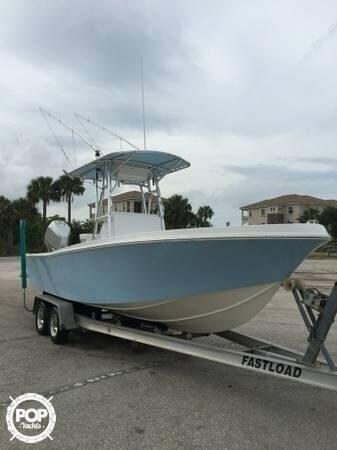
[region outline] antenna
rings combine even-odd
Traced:
[[[144,150],[146,150],[146,135],[145,116],[145,112],[144,93],[144,88],[143,69],[143,56],[141,56],[141,79],[142,97],[142,103],[143,121],[143,132],[144,146]]]
[[[109,134],[114,137],[119,139],[132,147],[136,150],[140,150],[139,148],[127,140],[119,134],[93,121],[89,118],[84,117],[79,114],[75,112],[74,114],[77,119],[79,120],[83,120],[95,126],[102,131],[103,131]]]
[[[79,136],[83,141],[93,149],[95,153],[95,157],[97,158],[101,156],[101,151],[93,144],[88,141],[85,137],[69,124],[60,118],[48,111],[43,109],[40,107],[39,109],[41,113],[45,116],[47,115],[48,116],[61,124],[72,132]]]

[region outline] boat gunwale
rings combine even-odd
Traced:
[[[189,236],[183,237],[173,237],[145,239],[122,241],[112,241],[111,238],[105,239],[99,239],[84,243],[76,244],[50,252],[36,253],[27,253],[27,257],[45,257],[60,256],[69,253],[74,253],[86,251],[94,251],[94,250],[120,246],[155,244],[179,242],[186,242],[197,243],[201,241],[209,241],[244,240],[274,240],[278,239],[285,240],[316,240],[321,242],[309,253],[315,252],[314,251],[325,243],[329,242],[330,238],[329,236],[295,236],[274,235],[270,236],[262,235],[264,236],[225,236],[213,237],[209,236],[205,237],[197,236],[193,237]],[[101,240],[105,242],[98,242]]]

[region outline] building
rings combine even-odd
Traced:
[[[134,190],[116,195],[111,197],[112,203],[112,211],[122,212],[141,213],[145,213],[142,198],[142,192]],[[145,193],[145,202],[146,210],[148,210],[150,203],[150,213],[155,215],[158,211],[158,200],[156,195]],[[90,219],[95,218],[95,209],[96,205],[94,202],[89,204],[89,215]],[[103,205],[103,214],[107,213],[108,204],[108,200],[104,198]]]
[[[330,206],[337,207],[337,200],[326,200],[306,195],[290,194],[257,202],[241,207],[242,219],[242,224],[254,225],[263,224],[294,223],[299,222],[299,219],[306,209],[314,208],[321,212],[327,207]]]

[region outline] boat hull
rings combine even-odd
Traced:
[[[27,255],[28,274],[32,285],[50,294],[72,301],[95,305],[130,316],[163,323],[170,327],[185,331],[206,333],[223,331],[238,326],[254,317],[270,300],[282,281],[288,277],[308,254],[328,240],[327,235],[315,236],[271,236],[247,235],[234,237],[212,231],[196,233],[184,230],[180,233],[163,232],[154,236],[150,234],[142,238],[126,239],[119,241],[107,240],[87,245],[78,245],[46,254]]]
[[[271,284],[255,286],[223,291],[212,293],[172,299],[168,301],[161,301],[154,304],[150,303],[131,305],[127,307],[124,305],[101,305],[102,307],[113,310],[114,312],[134,318],[157,322],[165,323],[169,328],[195,333],[211,333],[223,331],[234,328],[249,321],[267,304],[274,294],[280,288],[280,283],[271,283]]]

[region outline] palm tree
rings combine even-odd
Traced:
[[[213,218],[214,212],[210,206],[206,205],[205,206],[199,207],[198,211],[195,217],[195,226],[198,227],[211,227],[212,225],[209,219]]]
[[[42,216],[44,225],[46,224],[47,212],[47,207],[51,201],[60,201],[60,196],[58,191],[51,177],[37,177],[39,178],[32,179],[30,183],[27,188],[27,197],[33,204],[37,204],[40,201],[42,201],[43,208],[43,212]]]
[[[32,203],[31,201],[30,201],[26,198],[21,197],[12,201],[12,205],[15,211],[18,218],[21,219],[32,220],[30,219],[34,218],[38,216],[41,217],[36,207]]]
[[[185,228],[190,227],[194,219],[194,215],[192,211],[192,207],[188,199],[176,194],[172,196],[164,201],[165,213],[165,224],[167,229],[174,229]]]
[[[55,188],[62,199],[67,202],[68,206],[68,224],[71,225],[71,206],[73,199],[73,195],[83,195],[85,189],[83,186],[83,182],[79,177],[73,178],[67,175],[62,175],[55,183]]]

